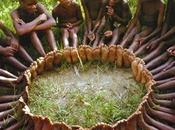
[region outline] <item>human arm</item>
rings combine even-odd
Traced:
[[[62,24],[62,26],[70,29],[78,26],[82,23],[83,19],[83,18],[80,6],[78,4],[74,4],[76,7],[76,14],[75,18],[76,16],[76,21],[74,23],[70,23],[70,22]]]
[[[17,80],[17,77],[9,72],[5,70],[1,69],[0,70],[0,75],[7,77],[16,78]]]
[[[26,23],[21,19],[20,18],[18,14],[17,10],[15,10],[11,13],[11,17],[13,21],[13,24],[15,28],[17,34],[19,35],[23,35],[31,32],[34,31],[34,30],[38,24],[42,23],[41,22],[46,20],[46,18],[45,14],[42,14],[32,21],[33,22]]]
[[[16,51],[16,49],[11,46],[4,47],[0,46],[0,54],[6,57],[13,56]]]
[[[0,83],[11,84],[12,83],[14,83],[18,80],[15,78],[9,78],[2,76],[0,76]]]
[[[37,25],[34,29],[35,30],[43,30],[48,29],[55,25],[56,23],[54,19],[48,12],[42,4],[38,3],[37,6],[37,7],[39,11],[47,16],[47,20]]]
[[[120,6],[123,6],[123,9],[121,13],[122,13],[122,17],[118,16],[114,11],[114,7],[108,6],[107,7],[107,14],[110,16],[112,16],[113,20],[116,21],[121,24],[126,25],[127,25],[132,16],[131,11],[128,4],[124,2],[125,3],[121,3]]]

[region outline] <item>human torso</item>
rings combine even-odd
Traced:
[[[39,11],[38,6],[37,4],[37,11],[33,13],[28,13],[27,11],[20,7],[17,9],[18,14],[20,19],[21,19],[26,23],[30,22],[37,18],[40,14],[43,14]]]
[[[123,11],[124,7],[123,9],[123,3],[122,2],[118,4],[114,4],[116,5],[112,8],[114,8],[114,12],[117,16],[122,17],[122,13],[124,10]]]
[[[143,25],[155,27],[157,24],[159,14],[160,2],[159,0],[152,0],[154,1],[144,2],[142,3],[141,8],[141,16],[139,17],[140,19],[141,25],[145,26]]]
[[[89,18],[90,16],[91,20],[96,20],[98,16],[98,14],[101,8],[104,7],[105,7],[106,1],[107,0],[84,0],[85,5],[89,13]]]
[[[118,3],[116,3],[113,8],[114,10],[114,14],[121,18],[123,18],[123,12],[124,10],[122,2]],[[111,20],[111,24],[116,27],[118,27],[118,24],[121,24],[112,17]]]
[[[69,23],[67,22],[73,23],[77,21],[78,21],[77,15],[80,14],[77,12],[81,10],[78,10],[78,5],[76,3],[72,3],[72,4],[66,7],[65,7],[60,4],[56,7],[55,14],[57,18],[58,18],[60,23]]]
[[[168,2],[170,2],[170,3],[168,3],[168,11],[167,12],[168,14],[165,15],[169,16],[169,23],[168,22],[169,26],[173,27],[172,26],[175,26],[175,0],[170,0]],[[171,8],[169,8],[171,6]],[[171,2],[170,1],[171,1]]]

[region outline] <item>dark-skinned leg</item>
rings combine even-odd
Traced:
[[[166,71],[161,71],[163,72],[156,74],[158,75],[154,75],[154,79],[157,80],[161,80],[173,77],[175,76],[175,67],[172,67],[172,68]]]
[[[61,30],[63,45],[64,43],[64,48],[69,47],[69,40],[68,42],[69,33],[67,29],[63,28]]]
[[[114,29],[113,32],[111,42],[110,41],[109,45],[114,45],[118,43],[119,39],[119,30],[118,29]]]
[[[0,70],[0,75],[4,76],[8,78],[8,77],[11,78],[18,78],[16,76],[9,72],[5,70],[1,69]]]
[[[77,48],[78,42],[78,38],[77,34],[79,30],[79,27],[75,27],[71,30],[70,31],[70,36],[72,40],[72,46],[75,48]]]
[[[156,49],[151,52],[153,53],[151,53],[145,57],[144,58],[143,60],[147,63],[148,62],[156,57],[161,54],[161,53],[166,51],[168,47],[169,48],[172,44],[173,45],[175,41],[175,38],[171,38],[171,39],[160,43]]]
[[[166,66],[167,67],[163,69],[166,70],[167,70],[175,66],[175,61],[173,56],[173,61]]]
[[[44,57],[46,54],[44,50],[40,40],[36,32],[32,32],[31,35],[31,41],[33,45],[36,49],[40,55]]]
[[[105,36],[103,35],[98,44],[99,46],[103,46],[105,43]]]
[[[142,55],[146,53],[146,48],[149,44],[150,42],[155,40],[159,37],[155,37],[149,41],[141,46],[142,47],[137,48],[139,49],[135,51],[135,55],[138,56]]]
[[[97,47],[101,37],[100,35],[102,34],[100,34],[104,27],[106,22],[105,18],[103,16],[103,19],[102,19],[100,24],[96,32],[95,33],[95,41],[93,43],[93,47]]]
[[[77,34],[72,30],[70,32],[70,37],[72,40],[72,46],[75,48],[77,48],[78,40]]]
[[[139,39],[142,38],[143,38],[152,32],[153,29],[149,27],[143,27],[143,31],[136,35],[133,42],[129,48],[129,50],[135,52],[139,47]]]
[[[159,55],[163,52],[162,49],[164,45],[164,44],[162,41],[159,46],[154,50],[153,49],[152,53],[149,54],[144,57],[143,59],[145,62],[146,63],[147,63],[151,60],[158,56]]]
[[[100,39],[100,37],[98,33],[95,33],[95,40],[93,44],[93,48],[97,47]]]
[[[127,48],[129,46],[133,39],[136,34],[138,33],[137,28],[136,26],[135,28],[133,28],[126,38],[122,40],[124,41],[121,42],[121,46],[124,48]]]
[[[48,42],[50,47],[52,51],[54,50],[58,50],[57,49],[55,38],[52,30],[50,29],[49,29],[45,31]]]
[[[112,39],[110,44],[112,45],[116,44],[114,45],[119,44],[119,42],[126,31],[127,30],[126,26],[125,26],[122,25],[117,28],[119,29],[114,29]]]
[[[24,71],[28,68],[16,59],[17,58],[11,57],[6,57],[5,60],[15,67],[21,71]]]
[[[156,86],[169,82],[173,81],[174,79],[175,81],[175,77],[173,77],[171,78],[165,79],[156,81]]]
[[[158,67],[152,70],[151,71],[152,74],[154,75],[160,72],[170,65],[174,60],[171,56],[166,63],[164,63]]]
[[[163,63],[164,63],[168,60],[169,56],[170,55],[166,52],[163,53],[163,54],[157,57],[151,61],[147,64],[146,63],[146,68],[150,70],[152,70],[159,66]]]
[[[89,30],[88,29],[85,24],[84,26],[84,30],[83,39],[82,43],[83,41],[83,45],[88,45],[89,44],[88,40],[88,36],[87,38]]]
[[[31,57],[22,46],[19,46],[19,50],[18,51],[19,55],[23,58],[29,63],[31,64],[33,61],[33,59]]]

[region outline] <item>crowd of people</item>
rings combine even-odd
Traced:
[[[11,18],[16,32],[11,31],[8,27],[6,27],[4,22],[0,20],[0,28],[5,36],[0,38],[0,87],[7,87],[14,86],[20,83],[23,83],[22,73],[37,59],[31,56],[28,49],[32,47],[32,52],[35,52],[42,57],[46,56],[48,52],[46,50],[43,45],[43,41],[48,43],[50,52],[58,50],[57,42],[55,39],[55,35],[59,35],[61,42],[58,44],[63,44],[64,48],[68,48],[70,47],[76,49],[80,45],[88,45],[94,48],[105,46],[112,46],[119,45],[120,47],[128,50],[137,56],[143,59],[145,66],[152,74],[158,89],[162,90],[171,88],[170,89],[173,93],[170,107],[165,102],[161,102],[165,107],[168,106],[168,110],[175,106],[174,100],[175,72],[175,62],[174,58],[175,54],[175,0],[168,0],[166,4],[163,0],[137,0],[136,11],[133,17],[128,2],[125,0],[81,0],[82,7],[72,0],[58,0],[59,2],[50,13],[46,9],[41,3],[36,0],[19,0],[19,7],[11,12]],[[13,71],[9,72],[6,68],[6,64],[10,65]],[[58,30],[59,34],[53,33],[53,28]],[[10,99],[20,97],[11,97]],[[165,108],[164,113],[167,108]]]

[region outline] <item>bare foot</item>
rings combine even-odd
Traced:
[[[88,61],[93,61],[94,60],[93,55],[93,50],[90,46],[86,46],[85,51],[86,49],[86,56]]]
[[[101,48],[99,47],[97,47],[93,49],[93,54],[94,60],[100,60],[101,56]]]
[[[111,45],[110,47],[109,45],[109,49],[108,60],[109,62],[114,63],[116,56],[116,46],[115,45]]]
[[[79,56],[78,51],[76,48],[72,48],[71,51],[71,55],[72,63],[74,63],[78,62],[79,58],[78,60],[78,54]]]
[[[65,48],[63,51],[63,55],[65,59],[68,63],[72,63],[71,56],[71,48]]]
[[[54,52],[54,65],[60,65],[60,64],[62,60],[62,53],[61,52],[57,50],[57,51]]]
[[[108,46],[105,46],[101,47],[101,61],[103,62],[107,62],[108,60],[109,49]]]
[[[86,61],[87,60],[86,57],[85,45],[81,45],[78,49],[79,55],[82,61]]]
[[[54,56],[54,52],[52,52],[48,53],[45,57],[45,69],[47,70],[51,70],[53,67]]]

